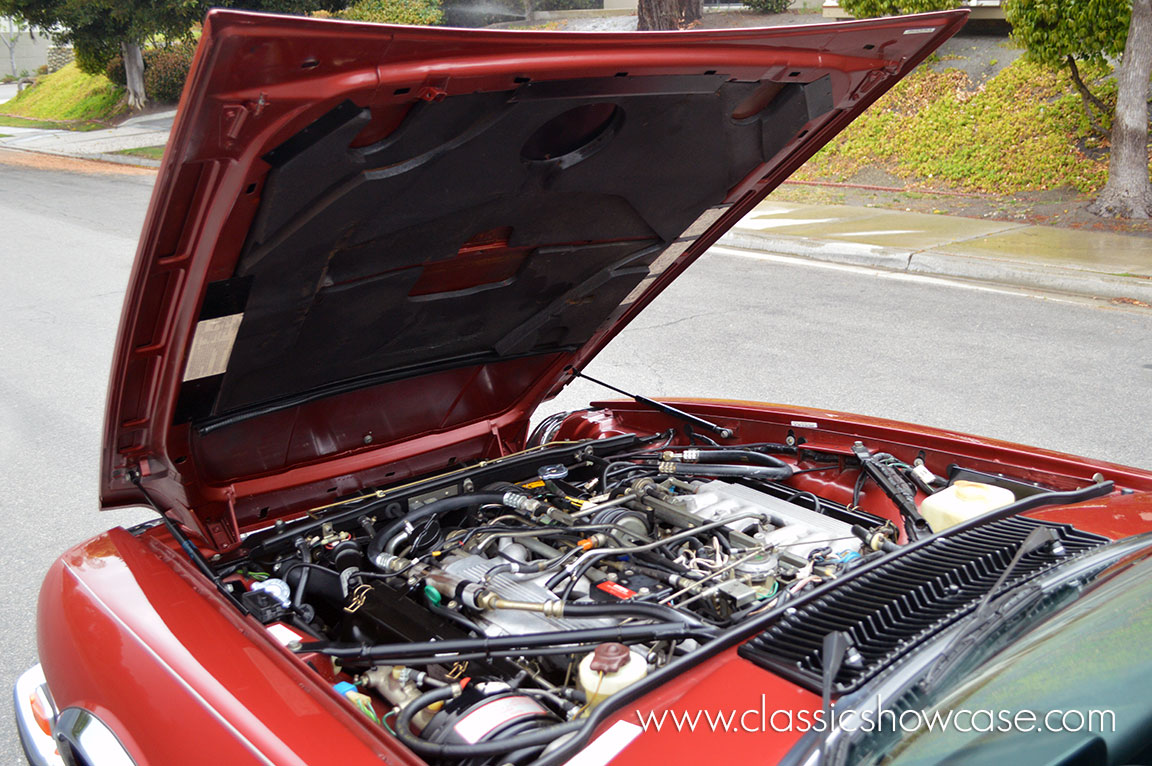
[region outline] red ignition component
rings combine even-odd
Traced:
[[[613,581],[604,581],[595,586],[600,590],[614,597],[622,600],[634,597],[639,593],[625,586]]]

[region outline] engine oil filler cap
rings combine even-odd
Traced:
[[[625,666],[630,660],[630,650],[625,644],[614,642],[600,643],[594,650],[590,666],[590,670],[607,673],[615,673]]]

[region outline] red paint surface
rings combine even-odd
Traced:
[[[272,642],[260,624],[241,617],[183,557],[148,535],[138,538],[121,529],[115,529],[67,552],[50,570],[41,592],[38,620],[38,651],[57,708],[80,706],[98,715],[116,734],[140,766],[277,764],[418,763],[403,747],[380,736],[346,700],[342,700],[311,669]]]
[[[776,764],[802,735],[801,731],[776,731],[772,728],[788,728],[790,719],[798,727],[802,714],[810,717],[821,708],[821,697],[796,686],[738,657],[735,649],[730,649],[623,708],[597,730],[598,735],[619,720],[642,725],[665,711],[670,712],[661,731],[650,727],[611,762],[616,766],[645,766],[652,764],[743,762]],[[701,715],[694,730],[685,727],[678,731],[672,723],[671,713],[693,713],[705,710],[713,714],[731,715],[730,726],[710,726],[706,717]]]

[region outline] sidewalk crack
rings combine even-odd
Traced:
[[[951,240],[943,245],[939,245],[934,248],[927,248],[920,252],[925,252],[950,244],[956,244],[981,239],[993,237],[1027,228],[1032,228],[1036,226],[1035,224],[1023,223],[1018,223],[996,232],[981,234],[977,234],[967,237]]]
[[[952,239],[947,242],[933,246],[911,251],[904,269],[905,273],[910,271],[913,258],[917,255],[928,253],[934,253],[947,256],[955,256],[956,254],[945,252],[940,252],[940,249],[953,244],[958,244],[997,236],[1019,230],[1034,227],[1034,224],[1022,223],[1012,225],[997,232],[981,234],[977,234],[967,237]]]

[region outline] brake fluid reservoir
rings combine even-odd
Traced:
[[[925,498],[919,508],[920,513],[928,523],[933,532],[938,532],[977,516],[1013,503],[1016,499],[1014,494],[1008,489],[984,483],[958,480],[947,487]]]
[[[603,643],[580,661],[578,677],[580,688],[585,693],[587,700],[586,710],[589,710],[613,694],[642,679],[647,675],[648,667],[645,658],[640,654],[619,643]]]

